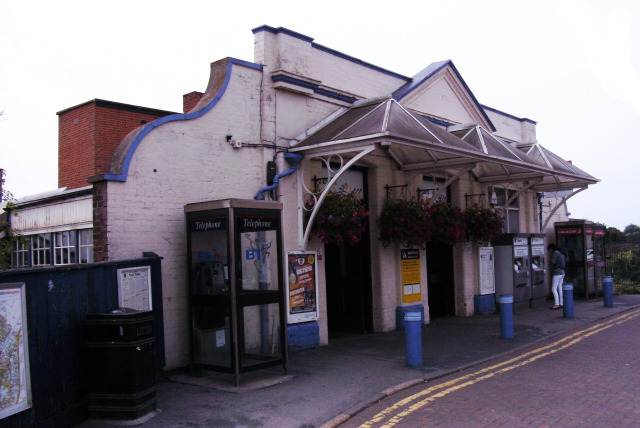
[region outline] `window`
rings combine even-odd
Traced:
[[[519,198],[515,198],[509,205],[504,212],[505,216],[504,228],[503,233],[519,233]],[[502,188],[494,187],[493,190],[495,193],[497,201],[495,207],[500,209],[504,207],[507,201],[515,195],[516,191]]]
[[[445,181],[444,179],[434,178],[423,178],[423,182],[422,187],[419,191],[421,195],[425,200],[433,197],[436,192],[440,190]],[[450,188],[448,188],[441,193],[435,201],[432,201],[433,204],[442,203],[446,203],[450,202],[450,196],[449,192]]]
[[[50,234],[46,233],[42,234],[32,235],[30,240],[31,250],[31,258],[32,266],[43,266],[51,264],[51,241]]]
[[[29,266],[29,247],[27,239],[20,239],[22,240],[15,241],[13,247],[13,253],[12,266],[16,268],[27,267]]]
[[[57,265],[66,265],[80,263],[93,263],[93,229],[82,229],[32,235],[27,235],[24,240],[18,241],[14,243],[12,251],[12,268],[18,268]]]
[[[78,230],[79,252],[79,263],[93,263],[93,233],[92,229]]]
[[[54,265],[65,265],[77,263],[76,256],[77,252],[76,243],[76,231],[65,231],[54,233]]]

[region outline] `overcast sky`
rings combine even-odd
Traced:
[[[34,1],[0,0],[0,112],[0,168],[6,169],[6,186],[17,198],[57,188],[57,112],[95,98],[181,112],[183,94],[206,89],[210,62],[229,56],[253,62],[253,28],[266,24],[302,33],[322,45],[409,77],[434,62],[450,58],[480,103],[537,122],[538,142],[602,181],[568,201],[572,217],[597,221],[622,229],[630,223],[640,224],[640,194],[635,187],[640,164],[640,0],[483,1],[343,1],[253,1],[233,2],[203,1]]]

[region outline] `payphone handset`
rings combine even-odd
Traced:
[[[218,262],[208,262],[200,262],[195,266],[196,289],[196,294],[228,294],[229,290],[229,276],[228,265]]]

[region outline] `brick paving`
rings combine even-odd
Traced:
[[[636,333],[640,328],[640,310],[636,309],[621,317],[626,321],[615,324],[617,317],[596,323],[595,326],[612,326],[587,336],[586,326],[576,336],[577,343],[567,346],[568,342],[558,343],[559,337],[519,351],[518,355],[528,355],[533,361],[526,363],[522,360],[502,366],[503,372],[480,379],[484,375],[494,373],[497,369],[471,377],[469,384],[439,397],[433,395],[450,389],[444,388],[412,401],[412,405],[426,397],[433,400],[407,415],[394,425],[395,420],[387,418],[372,426],[416,427],[420,426],[439,427],[562,427],[616,427],[640,425],[640,337]],[[406,397],[425,389],[456,380],[462,376],[472,375],[483,369],[514,358],[514,353],[452,376],[446,377],[419,387],[410,388],[381,402],[343,424],[344,427],[360,426],[381,410]],[[556,344],[542,353],[534,351],[550,344]],[[397,415],[403,408],[388,415]],[[522,365],[512,369],[518,362]]]

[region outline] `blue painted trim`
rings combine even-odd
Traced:
[[[126,155],[121,174],[105,174],[104,179],[110,181],[117,181],[124,182],[127,180],[128,170],[133,156],[137,148],[143,139],[154,129],[162,125],[170,122],[194,119],[202,116],[213,108],[223,96],[227,88],[231,78],[232,65],[240,65],[258,70],[262,70],[262,65],[252,63],[232,58],[228,58],[227,71],[224,83],[222,87],[218,93],[209,104],[200,110],[186,114],[174,114],[157,119],[147,124],[136,137],[129,148]]]
[[[453,123],[447,122],[440,120],[428,117],[422,116],[423,117],[429,121],[435,124],[446,127],[453,125]]]
[[[313,42],[314,39],[308,36],[290,30],[283,27],[276,28],[266,25],[265,25],[252,29],[253,34],[265,31],[273,34],[277,34],[281,33],[293,37],[311,44],[313,48],[317,49],[335,56],[387,75],[409,82],[411,78],[364,61],[327,47]]]
[[[252,33],[255,34],[264,31],[274,34],[282,33],[301,40],[311,43],[314,39],[310,37],[283,27],[276,28],[268,25],[263,25],[252,29]]]
[[[283,82],[311,89],[315,91],[318,87],[318,85],[304,81],[303,80],[283,75],[275,75],[271,77],[273,82]]]
[[[302,87],[313,90],[315,93],[342,101],[352,103],[356,101],[356,98],[340,94],[335,92],[320,88],[317,84],[310,83],[293,77],[282,75],[272,75],[272,81],[277,82],[282,82]]]
[[[537,122],[527,118],[520,118],[515,116],[496,109],[489,107],[485,105],[481,105],[483,109],[488,110],[500,115],[513,119],[523,122],[529,122],[535,125]]]
[[[315,321],[297,324],[291,324],[287,326],[288,350],[294,352],[317,348],[319,345],[319,324]]]
[[[496,300],[495,293],[484,295],[474,295],[474,315],[490,315],[496,313]]]
[[[354,103],[357,99],[354,97],[352,97],[340,94],[323,89],[319,88],[318,87],[315,91],[315,92],[321,95],[332,98],[342,101],[350,103]]]

